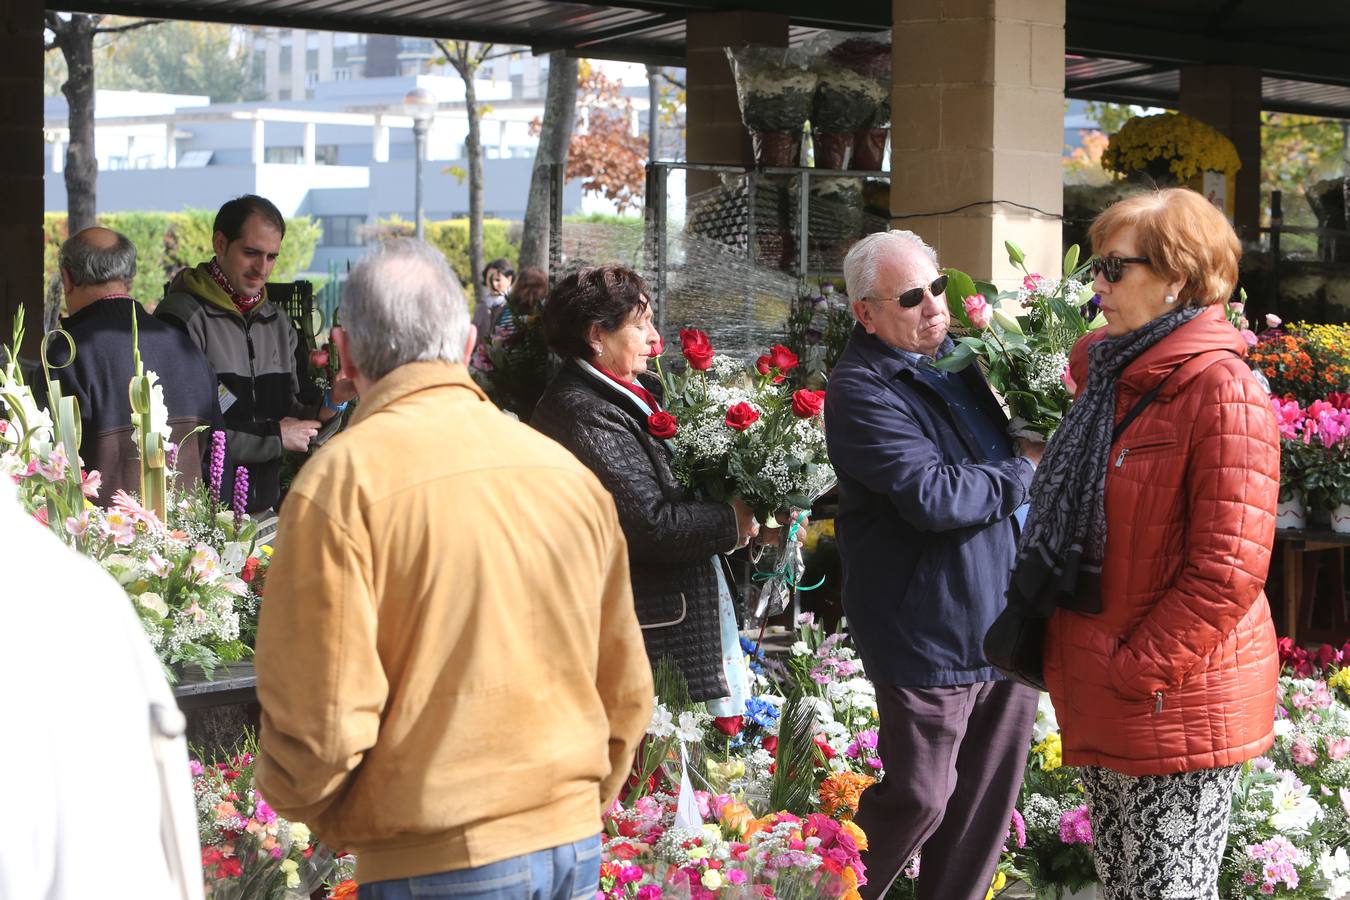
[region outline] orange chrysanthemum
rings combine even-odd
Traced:
[[[348,879],[335,886],[329,896],[331,900],[357,900],[358,896],[358,885],[354,880]]]
[[[876,782],[874,777],[846,771],[833,774],[824,780],[820,788],[820,798],[822,810],[829,815],[839,814],[842,819],[850,819],[857,810],[862,792]]]

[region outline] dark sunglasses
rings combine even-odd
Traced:
[[[1090,269],[1093,276],[1103,275],[1108,283],[1118,283],[1122,276],[1124,266],[1128,264],[1151,264],[1151,259],[1144,257],[1130,257],[1126,258],[1106,256],[1092,259],[1090,263]]]
[[[944,274],[940,276],[930,284],[926,286],[916,287],[905,291],[897,297],[875,298],[868,298],[875,300],[894,300],[903,308],[912,308],[917,306],[923,301],[926,291],[936,297],[943,296],[948,283],[948,276]]]

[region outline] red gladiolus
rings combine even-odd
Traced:
[[[729,737],[734,737],[740,733],[743,727],[743,716],[732,716],[728,717],[715,717],[713,721],[714,726],[720,731]]]
[[[725,424],[732,429],[744,432],[756,421],[760,418],[759,412],[747,402],[741,402],[729,407],[725,419]]]
[[[648,417],[648,430],[651,435],[659,439],[670,439],[677,433],[678,427],[676,418],[667,411],[659,411]]]
[[[792,407],[794,415],[801,418],[811,418],[822,413],[825,399],[825,392],[802,389],[794,392],[792,396]]]
[[[258,557],[249,557],[246,561],[240,574],[240,578],[246,583],[251,583],[256,576],[260,561]]]
[[[1318,666],[1324,669],[1328,666],[1334,664],[1339,664],[1341,661],[1341,655],[1335,648],[1328,644],[1322,644],[1317,653],[1317,658]]]

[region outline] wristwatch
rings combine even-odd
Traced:
[[[340,404],[332,403],[331,390],[325,390],[323,394],[323,404],[325,408],[339,414],[345,412],[349,402],[344,402]]]

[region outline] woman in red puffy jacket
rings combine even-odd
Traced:
[[[1014,581],[1017,591],[1058,593],[1061,599],[1048,628],[1044,658],[1045,678],[1061,724],[1065,764],[1081,766],[1091,814],[1097,868],[1107,898],[1215,898],[1232,793],[1241,764],[1271,747],[1278,668],[1275,635],[1263,590],[1274,534],[1279,472],[1278,432],[1267,394],[1242,360],[1246,344],[1223,313],[1236,281],[1240,244],[1223,215],[1193,190],[1171,189],[1131,197],[1102,212],[1091,228],[1094,283],[1107,324],[1074,347],[1069,366],[1079,395],[1038,469]]]

